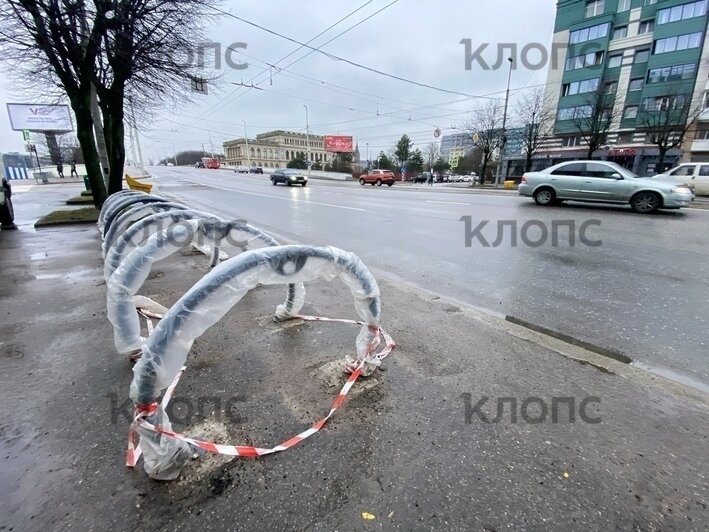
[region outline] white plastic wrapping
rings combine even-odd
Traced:
[[[132,206],[117,217],[105,234],[102,246],[102,251],[104,257],[119,235],[123,234],[129,226],[138,221],[153,214],[174,210],[188,210],[186,206],[176,203],[166,201],[164,202],[159,202],[143,204],[138,203]]]
[[[104,278],[108,283],[112,274],[122,261],[130,252],[149,238],[151,234],[166,229],[183,220],[200,219],[209,219],[220,220],[215,215],[201,211],[191,210],[173,210],[152,215],[142,219],[127,228],[123,234],[117,237],[115,242],[106,254],[104,266]]]
[[[102,227],[102,237],[104,238],[112,223],[121,213],[125,209],[129,208],[133,205],[138,204],[143,204],[159,202],[166,202],[167,200],[161,197],[147,194],[141,195],[126,195],[113,203],[106,209]]]
[[[108,317],[114,328],[114,342],[118,353],[131,353],[141,348],[140,325],[134,306],[134,296],[146,280],[154,263],[166,258],[188,245],[205,238],[213,250],[210,266],[214,266],[218,260],[221,242],[227,238],[245,248],[258,245],[277,246],[277,241],[256,228],[241,222],[227,222],[215,218],[182,220],[161,231],[154,234],[128,254],[112,274],[107,284],[107,311]],[[282,316],[288,316],[298,301],[304,300],[304,287],[301,285],[289,287],[289,297],[285,303],[279,307]],[[175,211],[182,214],[186,211]]]
[[[97,224],[99,229],[103,234],[103,227],[105,223],[105,218],[111,207],[113,205],[118,201],[127,197],[134,196],[143,196],[147,195],[144,191],[122,190],[111,195],[104,201],[98,219]]]
[[[142,348],[142,356],[134,368],[134,378],[131,385],[130,396],[136,403],[147,404],[153,402],[170,383],[184,363],[194,340],[223,317],[249,290],[260,284],[294,284],[318,279],[331,280],[339,276],[352,292],[356,312],[366,324],[358,337],[358,362],[364,360],[374,331],[379,328],[380,310],[379,289],[375,279],[356,255],[334,247],[292,246],[280,246],[249,251],[223,262],[206,275],[173,305]],[[366,372],[371,373],[373,367],[365,366]],[[301,306],[291,308],[297,314]]]
[[[140,438],[140,444],[143,451],[143,458],[144,468],[149,477],[158,480],[172,480],[177,478],[182,468],[190,459],[193,453],[191,447],[185,442],[138,426],[137,431]],[[161,406],[157,406],[157,411],[146,418],[149,423],[159,426],[167,430],[172,430],[170,421],[166,413]]]

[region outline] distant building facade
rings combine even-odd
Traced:
[[[459,133],[455,134],[442,135],[441,139],[440,148],[441,156],[445,161],[449,161],[451,157],[451,151],[455,149],[455,154],[459,156],[463,156],[470,152],[474,148],[470,133]]]
[[[240,138],[223,142],[225,166],[238,167],[258,166],[264,168],[285,168],[288,162],[300,154],[305,158],[309,152],[311,162],[323,165],[332,162],[335,155],[324,151],[323,136],[309,134],[310,150],[308,148],[305,133],[277,130],[257,135],[255,139]]]
[[[0,155],[0,174],[9,180],[29,179],[30,177],[29,170],[33,168],[33,161],[31,155],[27,154],[18,153],[4,153]]]

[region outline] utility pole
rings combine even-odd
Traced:
[[[247,132],[247,128],[245,120],[242,120],[242,121],[244,128],[244,137],[246,142],[246,146],[247,158],[249,170],[250,172],[251,165],[250,152],[248,138]]]
[[[137,162],[138,166],[142,169],[144,168],[144,164],[140,142],[139,133],[135,116],[135,111],[132,99],[132,97],[129,97],[130,108],[131,112],[133,131],[133,135],[135,142],[135,147],[137,151],[137,156],[138,160]]]
[[[208,130],[209,139],[211,154],[212,159],[214,159],[214,149],[212,141],[211,132],[212,131]]]
[[[309,180],[311,176],[311,155],[310,151],[309,132],[309,128],[308,109],[307,105],[302,105],[305,109],[306,119],[306,135],[307,153],[306,157],[307,169],[307,176]]]
[[[366,142],[367,161],[367,169],[369,172],[370,168],[370,164],[369,154],[369,144],[370,143]]]
[[[506,94],[503,117],[502,132],[503,135],[500,150],[500,156],[498,164],[496,180],[496,187],[499,189],[502,171],[502,165],[505,153],[505,149],[507,140],[507,133],[506,128],[508,107],[509,101],[511,77],[513,64],[514,63],[513,58],[509,57],[508,60],[510,64]]]

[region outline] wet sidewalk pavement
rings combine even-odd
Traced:
[[[125,469],[123,462],[131,405],[126,401],[132,373],[130,364],[114,352],[111,327],[105,316],[105,296],[99,235],[93,225],[33,231],[23,222],[19,231],[0,233],[1,376],[0,448],[2,452],[0,530],[78,529],[231,530],[445,530],[570,529],[704,530],[707,522],[707,445],[709,405],[705,394],[434,296],[381,280],[383,325],[399,344],[381,372],[356,384],[343,406],[321,432],[284,453],[256,460],[208,456],[190,463],[176,482],[152,482],[141,468]],[[178,430],[226,443],[273,446],[299,432],[326,413],[344,378],[340,370],[344,355],[353,351],[357,327],[340,324],[290,322],[278,325],[269,318],[286,293],[283,285],[255,289],[193,345],[174,402],[181,405],[172,417]],[[169,306],[208,270],[205,256],[181,253],[157,264],[140,293]],[[308,285],[305,313],[333,317],[355,317],[349,290],[337,282]]]

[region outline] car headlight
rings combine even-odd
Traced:
[[[289,180],[290,179],[292,181],[296,180],[297,179],[296,176],[290,176]]]
[[[680,186],[673,187],[671,190],[672,193],[687,193],[687,192],[691,193],[691,189],[685,185],[678,185]]]

